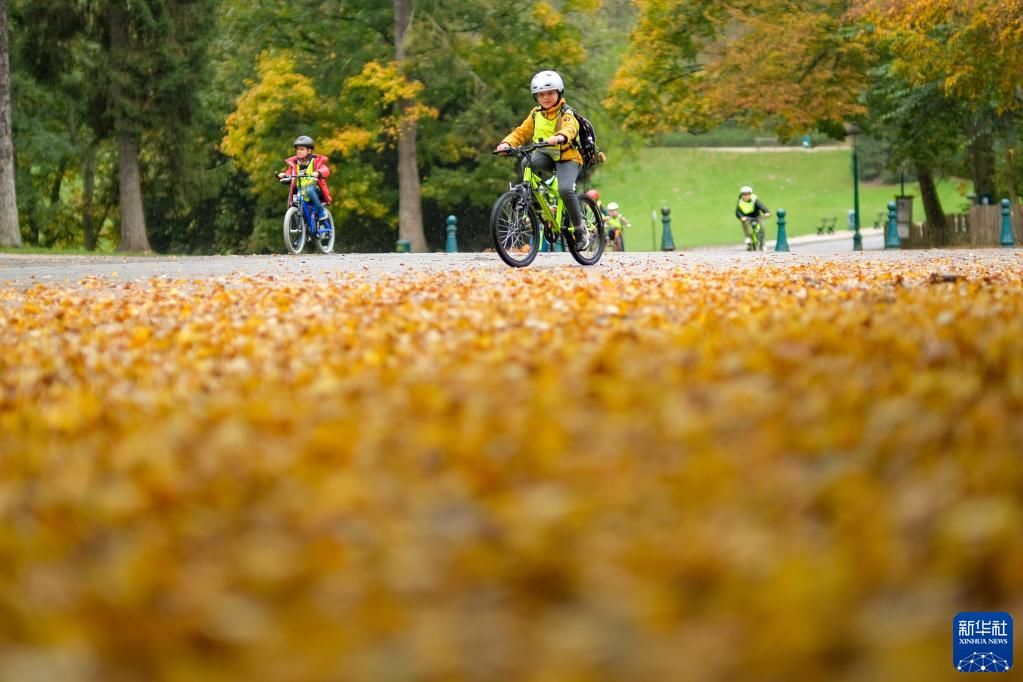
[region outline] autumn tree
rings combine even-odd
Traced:
[[[963,122],[962,132],[969,150],[968,167],[977,194],[992,196],[997,192],[995,140],[1001,119],[1023,112],[1023,90],[1016,84],[1023,67],[1023,0],[863,0],[854,13],[854,17],[870,23],[879,41],[890,53],[893,72],[914,86],[926,87],[933,83],[948,98],[968,102],[969,112]]]
[[[21,240],[16,199],[14,151],[11,118],[11,101],[7,17],[7,0],[0,0],[0,246],[21,246]]]
[[[918,177],[928,221],[940,229],[946,221],[936,191],[936,174],[953,169],[960,145],[968,147],[967,168],[978,194],[995,194],[996,160],[995,146],[1001,129],[1013,130],[1010,121],[1023,106],[1020,87],[1010,87],[1023,67],[1023,0],[996,2],[992,0],[816,0],[812,3],[769,0],[636,0],[641,14],[630,41],[631,51],[617,72],[608,106],[624,113],[626,125],[652,134],[666,130],[695,130],[729,120],[754,126],[771,125],[782,138],[815,129],[841,138],[843,122],[855,121],[872,134],[884,136],[893,151],[892,162],[909,166]]]
[[[791,136],[797,131],[822,127],[836,132],[844,121],[864,116],[865,108],[858,98],[868,83],[868,71],[875,62],[867,38],[846,20],[850,0],[820,0],[810,3],[751,0],[726,4],[717,0],[637,0],[641,13],[630,39],[631,49],[612,83],[608,107],[624,112],[626,124],[654,132],[707,127],[728,119],[756,125],[774,121],[781,136]]]

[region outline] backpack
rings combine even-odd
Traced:
[[[594,167],[603,162],[603,158],[596,141],[596,136],[592,123],[574,109],[566,105],[563,110],[572,113],[578,122],[579,126],[578,134],[572,142],[572,146],[579,150],[583,160],[583,174],[588,174]]]

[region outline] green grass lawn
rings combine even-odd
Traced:
[[[852,172],[849,149],[842,148],[805,152],[800,150],[787,152],[763,151],[747,153],[678,148],[647,148],[642,151],[642,161],[614,159],[602,168],[594,183],[599,190],[603,204],[616,201],[633,226],[625,235],[627,250],[659,250],[661,237],[660,206],[665,205],[671,208],[673,238],[678,248],[741,242],[742,232],[734,213],[739,186],[749,183],[772,212],[786,208],[788,236],[815,233],[823,217],[837,217],[836,230],[847,227],[847,214],[853,204]],[[861,226],[871,228],[879,212],[887,213],[886,203],[899,193],[899,186],[874,183],[860,183]],[[946,212],[958,211],[965,200],[958,192],[957,182],[948,180],[939,184],[939,192]],[[917,196],[913,216],[915,221],[923,221],[923,207]],[[906,194],[919,195],[916,183],[906,184]],[[775,220],[769,220],[768,235],[773,239],[775,232]],[[658,218],[655,224],[650,217],[655,209]]]

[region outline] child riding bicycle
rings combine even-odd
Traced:
[[[620,214],[619,205],[615,202],[610,202],[607,206],[608,213],[607,222],[608,228],[607,235],[608,243],[613,245],[613,248],[617,251],[624,251],[623,229],[632,225],[627,218]]]
[[[330,175],[326,156],[313,153],[315,145],[314,140],[306,135],[302,135],[294,140],[295,155],[285,160],[287,168],[276,175],[280,179],[292,176],[289,197],[294,196],[296,189],[302,192],[304,197],[313,207],[316,213],[318,225],[326,222],[327,218],[324,206],[331,203],[331,196],[325,179]]]
[[[541,170],[556,172],[558,179],[558,192],[565,205],[579,249],[587,249],[589,244],[589,234],[582,226],[582,215],[576,191],[576,182],[582,169],[583,159],[579,151],[571,144],[578,134],[579,126],[577,119],[563,98],[565,88],[562,77],[554,71],[547,70],[537,73],[531,80],[530,90],[538,106],[533,108],[525,120],[498,144],[495,151],[502,152],[531,140],[536,143],[545,142],[552,147],[534,151],[529,160],[533,166]],[[527,164],[525,158],[521,167],[524,173]]]
[[[747,250],[752,250],[753,246],[751,229],[753,223],[758,223],[760,219],[771,215],[765,204],[759,199],[750,186],[742,186],[740,192],[735,211],[736,217],[740,220],[744,233]]]

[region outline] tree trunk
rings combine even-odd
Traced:
[[[152,251],[147,237],[141,190],[141,184],[138,160],[138,145],[131,133],[122,130],[118,133],[119,181],[119,201],[121,217],[121,236],[117,251]]]
[[[995,175],[996,171],[996,158],[994,148],[994,137],[990,127],[985,120],[978,123],[973,131],[969,149],[969,154],[974,191],[978,198],[985,195],[990,197],[992,205],[997,199],[996,195],[997,191]]]
[[[14,153],[11,113],[10,66],[8,57],[7,20],[7,0],[0,0],[0,246],[22,246],[16,198]]]
[[[405,112],[412,106],[413,101],[402,99],[397,105],[403,121],[400,125],[398,144],[399,218],[399,239],[410,241],[412,252],[425,252],[427,248],[423,227],[420,179],[418,171],[417,152],[417,125],[415,121],[404,121]],[[395,53],[399,71],[403,71],[404,62],[406,54],[405,43],[406,35],[411,24],[414,0],[394,0],[395,22]]]
[[[139,168],[139,150],[137,137],[131,128],[122,109],[122,94],[115,78],[111,87],[111,98],[115,111],[115,126],[118,145],[118,160],[119,200],[121,224],[121,236],[117,251],[151,251],[146,232],[141,189],[141,180]],[[127,18],[122,7],[116,1],[108,5],[107,16],[110,39],[111,58],[115,60],[125,59],[128,42]]]
[[[83,183],[83,203],[82,214],[84,245],[87,250],[92,251],[96,249],[97,243],[98,231],[93,221],[93,200],[94,196],[96,163],[95,150],[91,145],[84,150],[84,157],[82,169]]]
[[[1007,150],[1006,173],[1006,178],[1010,202],[1015,206],[1018,202],[1018,198],[1016,189],[1015,170],[1015,149],[1011,148]]]
[[[931,234],[935,236],[936,246],[945,246],[947,237],[947,220],[940,201],[932,169],[924,163],[917,161],[915,167],[927,224]]]

